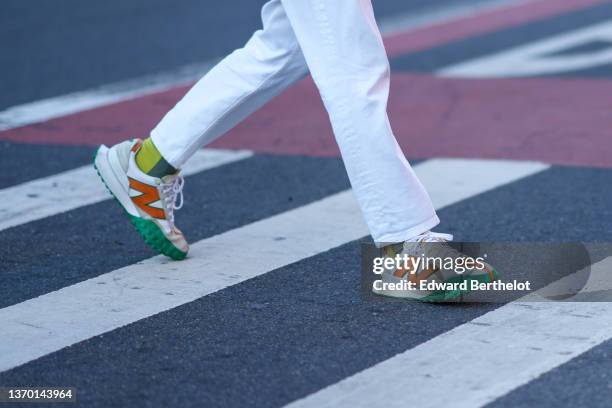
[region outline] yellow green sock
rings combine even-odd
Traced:
[[[150,138],[147,138],[138,151],[135,158],[136,163],[140,170],[149,175],[160,178],[170,174],[174,174],[177,170],[166,161],[160,153]]]

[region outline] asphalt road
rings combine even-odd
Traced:
[[[369,302],[362,300],[359,281],[361,244],[372,241],[364,237],[210,294],[193,301],[77,343],[0,374],[0,386],[75,386],[80,405],[95,407],[122,406],[281,406],[331,385],[500,307],[497,303],[438,305],[409,302]],[[600,110],[587,111],[579,100],[570,110],[558,98],[571,98],[587,86],[610,87],[608,63],[557,73],[514,79],[440,79],[432,73],[450,65],[492,55],[611,20],[612,4],[606,2],[473,33],[394,54],[391,60],[395,84],[414,85],[419,112],[435,112],[420,124],[432,137],[419,150],[422,160],[411,161],[413,165],[435,157],[435,134],[449,132],[457,138],[450,140],[451,157],[463,157],[458,140],[467,139],[468,120],[484,122],[482,104],[469,104],[484,100],[502,104],[527,117],[529,112],[542,112],[542,124],[518,144],[506,139],[495,141],[494,154],[485,148],[497,132],[512,126],[502,112],[486,118],[470,158],[514,160],[527,152],[539,158],[535,140],[544,140],[556,163],[537,174],[524,177],[441,209],[439,231],[453,233],[457,241],[564,242],[611,242],[612,163],[574,164],[571,141],[581,140],[605,152],[609,144],[593,136],[593,122],[612,118]],[[38,1],[8,0],[0,1],[0,43],[7,45],[0,57],[0,111],[11,106],[151,74],[217,58],[240,46],[259,25],[260,0],[202,1],[148,0],[89,2],[73,0]],[[140,240],[118,206],[108,200],[0,230],[0,310],[148,259],[155,254]],[[350,187],[340,156],[308,146],[299,152],[270,152],[251,144],[254,156],[187,177],[185,206],[178,215],[178,224],[193,243],[310,204]],[[42,144],[2,140],[10,131],[0,132],[0,191],[91,163],[93,149],[88,140],[55,141],[67,123],[95,127],[86,119],[95,117],[108,122],[108,133],[125,128],[126,117],[95,109],[83,117],[79,112],[55,122],[45,122],[21,129],[50,135]],[[490,406],[609,407],[612,400],[612,340],[607,340],[493,401]],[[425,13],[433,9],[470,1],[374,0],[378,19]],[[269,117],[280,116],[279,104],[256,115],[254,125],[275,140],[291,132]],[[542,93],[548,92],[545,106],[528,105],[514,98],[528,87],[542,85]],[[555,55],[583,55],[611,44],[589,40],[583,47],[573,45]],[[303,113],[310,109],[307,84],[287,96]],[[144,95],[142,106],[162,105],[165,110],[172,99]],[[312,132],[315,115],[296,122],[301,136]],[[418,119],[410,109],[394,123],[415,123]],[[495,373],[483,373],[483,386],[498,381]],[[240,256],[241,241],[227,249],[229,256]],[[556,124],[568,116],[578,118],[564,129]],[[430,37],[405,40],[407,44],[430,42]],[[524,276],[525,271],[507,271],[507,278]],[[406,149],[413,141],[397,134]],[[534,332],[540,328],[535,317]]]
[[[2,91],[0,95],[0,109],[31,101],[72,92],[119,81],[170,70],[189,64],[207,61],[221,57],[244,44],[253,31],[261,27],[260,10],[263,0],[240,0],[222,1],[184,0],[179,2],[170,0],[111,0],[99,2],[72,0],[42,1],[30,0],[7,0],[0,3],[0,43],[11,50],[0,55],[0,75],[2,79]],[[375,0],[374,5],[378,17],[395,16],[412,12],[416,14],[451,4],[467,4],[471,0],[437,0],[434,4],[426,0]]]

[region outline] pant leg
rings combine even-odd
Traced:
[[[162,120],[150,133],[154,143],[165,159],[173,166],[178,168],[202,146],[212,141],[229,130],[291,84],[304,77],[308,71],[301,50],[281,4],[280,0],[271,0],[262,7],[263,30],[256,31],[244,47],[235,51],[224,59],[201,79],[194,86]]]
[[[311,74],[318,88],[330,118],[335,136],[341,152],[354,193],[361,208],[374,241],[380,244],[387,242],[401,242],[432,228],[440,222],[429,197],[404,156],[392,132],[387,115],[387,105],[390,77],[389,63],[374,16],[370,0],[282,0],[283,6],[299,43]]]

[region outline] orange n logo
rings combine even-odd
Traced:
[[[418,275],[415,270],[415,265],[414,263],[415,257],[411,257],[408,258],[412,261],[410,265],[406,268],[401,267],[394,272],[393,275],[398,278],[402,278],[407,275],[408,280],[416,285],[421,281],[427,279],[438,270],[434,268],[429,268],[422,270]]]
[[[131,197],[132,201],[143,211],[154,218],[161,219],[165,219],[165,212],[160,208],[152,207],[150,204],[160,200],[160,196],[156,187],[145,184],[137,180],[128,177],[130,188],[143,193],[140,195],[135,197]]]
[[[409,273],[408,277],[409,281],[414,283],[415,285],[419,283],[420,281],[428,279],[431,275],[438,271],[437,269],[429,268],[422,271],[418,275],[415,273]]]

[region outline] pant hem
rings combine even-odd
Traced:
[[[433,228],[438,225],[440,221],[436,213],[434,215],[425,221],[407,230],[395,233],[386,234],[381,237],[374,239],[376,246],[380,248],[391,243],[398,243],[406,241]]]
[[[158,133],[154,130],[150,132],[150,137],[163,159],[176,169],[180,169],[183,163],[179,161],[175,160],[169,152],[172,148],[168,147],[166,143],[164,142],[164,138],[158,135]]]

